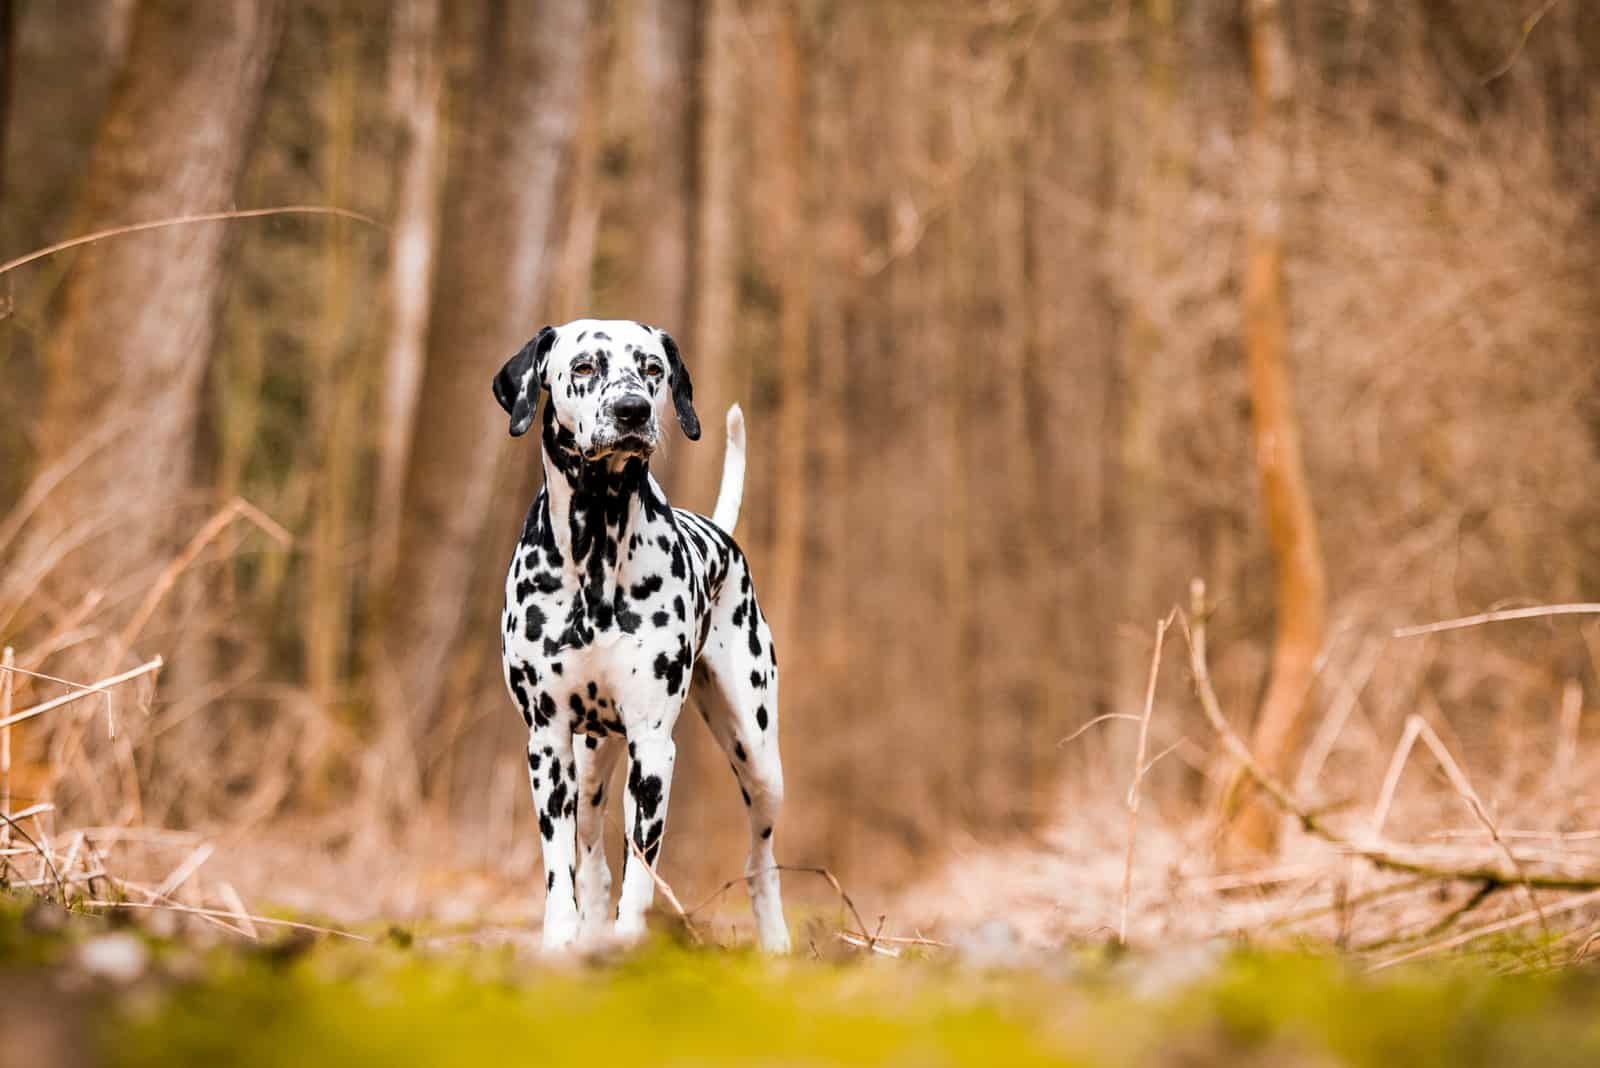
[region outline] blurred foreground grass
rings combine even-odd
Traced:
[[[466,946],[427,952],[392,938],[373,944],[326,940],[198,947],[189,939],[110,925],[101,919],[25,910],[21,900],[0,895],[0,1065],[560,1065],[814,1064],[819,1065],[1587,1065],[1600,1063],[1600,980],[1586,968],[1533,977],[1495,978],[1481,959],[1364,977],[1332,955],[1264,953],[1217,947],[1157,949],[1112,960],[1088,951],[1034,959],[1025,967],[981,970],[946,959],[769,962],[740,952],[690,949],[664,941],[611,963],[552,967],[505,948]]]

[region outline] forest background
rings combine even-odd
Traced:
[[[54,824],[288,839],[307,857],[386,855],[538,886],[519,721],[501,683],[496,629],[503,569],[537,479],[536,447],[506,437],[489,378],[540,325],[583,315],[642,318],[680,340],[709,427],[737,400],[749,416],[751,469],[740,531],[783,652],[788,808],[780,853],[878,886],[900,885],[982,842],[1116,838],[1139,726],[1145,702],[1156,623],[1203,577],[1211,600],[1212,675],[1223,706],[1271,764],[1324,806],[1370,796],[1408,716],[1419,713],[1453,746],[1501,813],[1545,813],[1554,761],[1578,768],[1600,682],[1600,629],[1544,622],[1397,641],[1393,627],[1505,605],[1579,601],[1600,586],[1600,125],[1600,10],[1584,3],[1453,0],[542,0],[0,0],[0,256],[8,260],[83,234],[202,213],[286,211],[122,233],[5,268],[0,278],[0,637],[21,669],[87,683],[163,658],[162,669],[15,727],[8,804],[51,804]],[[1277,820],[1229,794],[1229,766],[1175,665],[1154,685],[1147,792],[1161,819],[1229,825],[1250,849],[1272,848]],[[742,863],[737,791],[708,735],[686,716],[664,874],[677,885],[712,888]],[[676,504],[708,510],[721,464],[720,433],[672,445],[656,466]],[[62,692],[46,679],[14,673],[13,708]],[[1566,814],[1583,808],[1589,776],[1557,783]]]

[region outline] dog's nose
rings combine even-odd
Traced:
[[[627,394],[611,403],[612,416],[619,427],[635,429],[645,426],[651,413],[651,405],[648,398],[635,394]]]

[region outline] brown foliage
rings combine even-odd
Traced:
[[[201,553],[127,656],[169,661],[150,718],[128,718],[115,760],[76,763],[52,799],[75,817],[117,818],[122,778],[137,780],[152,824],[319,819],[336,842],[372,825],[366,799],[423,795],[405,818],[451,829],[459,858],[525,880],[537,854],[521,777],[519,728],[499,680],[494,619],[505,555],[534,485],[526,438],[511,452],[487,383],[500,362],[545,320],[570,313],[679,316],[708,427],[737,399],[750,417],[750,475],[741,533],[783,647],[791,812],[784,856],[899,878],[956,840],[1070,823],[1081,792],[1122,791],[1138,733],[1114,718],[1065,748],[1055,743],[1097,715],[1143,711],[1152,625],[1198,574],[1225,607],[1211,671],[1223,709],[1300,706],[1318,730],[1316,804],[1373,786],[1372,762],[1420,707],[1467,768],[1495,764],[1510,726],[1530,738],[1600,692],[1592,641],[1537,627],[1386,645],[1393,625],[1520,602],[1589,600],[1599,575],[1596,371],[1594,70],[1600,18],[1581,4],[1557,4],[1530,34],[1509,8],[1456,2],[1283,7],[1295,89],[1271,106],[1279,235],[1264,245],[1245,24],[1238,3],[990,3],[550,2],[527,22],[491,0],[441,5],[431,50],[364,5],[286,1],[277,50],[269,24],[166,26],[177,5],[139,4],[139,31],[94,37],[44,3],[23,8],[3,170],[29,248],[98,226],[239,205],[334,203],[386,220],[388,229],[293,217],[149,234],[40,261],[4,276],[15,302],[0,339],[10,389],[0,399],[0,514],[0,640],[57,667],[76,649],[102,650],[204,516],[238,494],[296,535],[290,552],[231,528]],[[741,847],[722,763],[687,748],[664,874],[691,899],[724,875]],[[1177,680],[1155,689],[1152,749],[1189,739],[1143,781],[1147,823],[1212,799],[1224,759]],[[57,85],[28,82],[53,42],[61,55],[128,50],[94,158]],[[1260,401],[1298,415],[1305,494],[1278,495],[1262,468]],[[424,316],[388,271],[397,233],[426,216],[432,187],[437,232]],[[396,100],[428,108],[428,87],[395,74],[401,49],[437,60],[440,119],[432,177],[400,148],[428,143]],[[709,508],[720,443],[673,444],[667,484],[680,505]],[[30,760],[77,735],[110,750],[89,702],[21,737]],[[387,360],[400,319],[427,336],[411,388]],[[1327,603],[1310,568],[1283,569],[1314,513]],[[69,188],[79,208],[71,221],[51,201]],[[1493,781],[1521,790],[1521,764]],[[187,62],[133,63],[152,50]],[[1281,600],[1279,575],[1305,582]]]

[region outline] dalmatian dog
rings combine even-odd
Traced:
[[[530,506],[506,581],[502,648],[506,684],[530,732],[526,758],[540,830],[547,896],[542,930],[545,950],[602,941],[610,921],[611,877],[603,846],[604,812],[614,770],[625,749],[628,758],[623,803],[628,849],[614,930],[621,941],[639,940],[656,889],[652,872],[660,857],[675,764],[674,730],[686,699],[692,699],[729,759],[748,811],[751,845],[745,873],[760,947],[776,954],[790,949],[772,843],[784,791],[778,740],[778,674],[772,636],[756,602],[748,561],[731,537],[741,504],[745,463],[744,419],[737,405],[729,409],[722,484],[712,518],[671,507],[648,467],[661,443],[669,407],[689,440],[700,438],[690,375],[671,336],[634,321],[582,320],[543,329],[503,366],[493,381],[493,394],[509,415],[512,437],[531,427],[542,391],[548,394],[542,422],[544,485]]]

